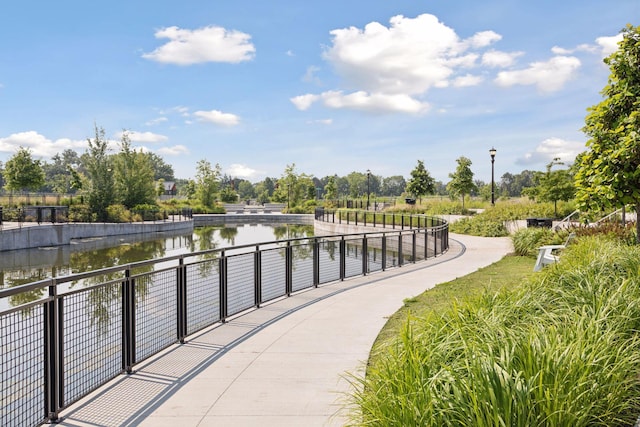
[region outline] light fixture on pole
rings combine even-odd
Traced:
[[[371,172],[368,168],[367,173],[367,204],[366,209],[368,212],[370,204],[370,198],[369,200],[370,194],[370,180]]]
[[[494,166],[496,151],[496,149],[492,147],[489,151],[491,158],[491,202],[492,206],[495,206],[495,189],[494,170]]]

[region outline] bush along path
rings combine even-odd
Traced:
[[[515,290],[487,293],[478,298],[408,320],[395,340],[384,348],[372,361],[365,378],[354,379],[356,385],[352,400],[355,407],[354,425],[381,426],[549,426],[633,426],[640,413],[640,247],[632,247],[611,239],[584,237],[565,251],[561,262],[538,273]]]

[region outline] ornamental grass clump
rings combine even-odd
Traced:
[[[355,379],[353,396],[353,425],[382,426],[615,426],[633,425],[640,412],[640,249],[593,238],[585,238],[568,248],[560,263],[547,269],[516,291],[504,291],[467,302],[454,304],[447,310],[408,320],[399,337],[382,352],[368,368],[366,377]]]

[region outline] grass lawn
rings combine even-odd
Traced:
[[[536,259],[525,256],[508,255],[499,261],[470,274],[445,283],[440,284],[416,297],[405,299],[403,308],[391,316],[383,329],[377,338],[373,348],[372,355],[377,353],[376,349],[390,339],[398,335],[409,314],[415,317],[421,317],[429,311],[439,312],[445,310],[454,300],[462,301],[482,295],[485,291],[496,292],[502,289],[514,289],[535,274],[532,269]]]

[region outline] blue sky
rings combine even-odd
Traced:
[[[554,156],[570,162],[585,146],[586,139],[580,130],[588,107],[599,102],[609,71],[601,60],[616,47],[616,37],[626,24],[640,25],[640,0],[525,1],[429,0],[256,1],[236,0],[61,2],[27,1],[3,3],[0,38],[0,161],[6,162],[20,146],[31,148],[34,157],[46,160],[68,148],[84,153],[95,122],[113,141],[114,153],[122,130],[128,131],[134,146],[154,152],[174,167],[177,178],[192,178],[199,159],[219,164],[226,174],[256,182],[267,176],[280,177],[287,165],[295,163],[297,171],[320,177],[370,171],[378,176],[408,175],[420,159],[435,178],[446,183],[460,156],[470,157],[476,178],[489,182],[491,170],[489,148],[496,147],[495,174],[543,169]]]

